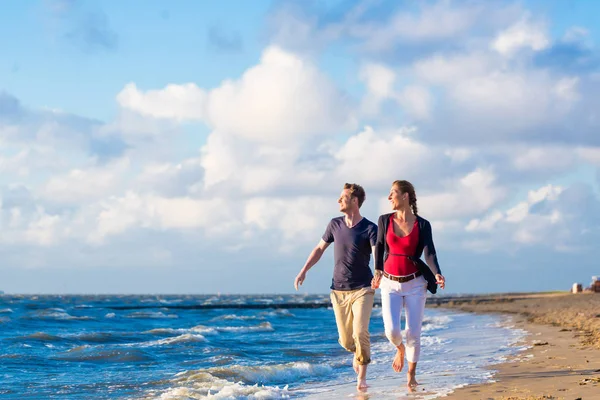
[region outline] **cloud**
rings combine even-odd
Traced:
[[[600,219],[600,203],[588,185],[580,184],[575,184],[567,187],[548,185],[528,192],[527,199],[504,211],[500,210],[494,210],[488,213],[485,217],[473,219],[466,226],[466,231],[477,235],[480,241],[485,241],[488,251],[505,248],[512,248],[516,250],[523,247],[540,246],[553,251],[564,252],[582,251],[593,243],[598,233],[597,224]]]
[[[93,200],[97,200],[109,195],[119,192],[123,183],[122,176],[128,172],[129,166],[129,159],[123,158],[106,165],[94,166],[83,169],[78,168],[70,170],[67,174],[60,176],[53,176],[47,181],[41,190],[41,196],[46,199],[52,202],[71,204],[79,204]]]
[[[340,42],[350,42],[360,54],[379,57],[401,64],[410,62],[426,53],[450,50],[469,46],[472,41],[470,36],[474,31],[484,35],[491,35],[499,28],[514,20],[523,12],[518,6],[497,1],[491,1],[484,4],[471,1],[454,2],[441,0],[416,4],[393,1],[372,2],[358,1],[347,1],[335,8],[325,6],[315,7],[307,1],[301,5],[285,3],[281,6],[275,8],[270,17],[270,36],[274,43],[295,51],[307,51],[322,50],[333,43]]]
[[[343,132],[355,126],[350,105],[344,96],[310,61],[276,47],[269,47],[263,53],[260,63],[249,69],[237,80],[225,80],[221,86],[209,91],[207,96],[195,84],[171,85],[162,90],[142,93],[132,84],[127,85],[116,98],[121,106],[155,118],[190,119],[203,119],[216,131],[259,142],[282,142],[297,138]]]
[[[504,56],[512,56],[518,51],[525,48],[535,51],[545,50],[550,45],[550,41],[545,31],[544,27],[540,24],[535,25],[526,19],[522,19],[508,28],[499,33],[492,44],[492,48]]]
[[[150,90],[144,93],[138,89],[135,83],[128,83],[117,96],[117,101],[121,107],[132,110],[134,110],[142,115],[157,118],[168,118],[180,121],[187,120],[200,120],[204,118],[207,99],[207,95],[204,90],[191,83],[182,85],[171,84],[160,90]]]
[[[394,86],[396,79],[396,73],[391,69],[385,65],[373,63],[368,63],[362,67],[359,73],[359,77],[365,84],[367,92],[363,100],[362,109],[366,115],[377,115],[380,110],[380,106],[383,101],[390,98],[395,97],[395,91]]]
[[[457,179],[450,180],[444,184],[445,188],[437,193],[421,195],[418,198],[418,204],[423,213],[424,213],[434,220],[457,219],[465,218],[484,213],[491,208],[507,198],[507,188],[497,185],[496,181],[497,179],[493,171],[488,169],[479,168]]]

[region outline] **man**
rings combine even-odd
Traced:
[[[294,285],[296,289],[304,282],[307,271],[319,261],[323,253],[332,242],[334,243],[334,258],[335,262],[330,296],[334,311],[341,346],[354,354],[353,366],[357,376],[357,390],[363,390],[367,388],[366,378],[367,366],[370,362],[370,344],[369,325],[375,291],[371,287],[372,272],[369,266],[370,257],[374,250],[377,238],[377,225],[361,216],[360,209],[365,199],[365,191],[360,185],[346,183],[338,201],[343,216],[331,219],[321,240],[311,253],[302,269],[295,279]]]

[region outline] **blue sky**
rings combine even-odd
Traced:
[[[361,183],[368,192],[363,214],[372,221],[388,209],[385,198],[393,179],[410,179],[416,186],[421,214],[431,221],[449,293],[565,289],[600,273],[595,251],[599,236],[600,96],[599,34],[594,22],[600,6],[594,1],[347,1],[309,2],[243,1],[197,2],[44,0],[13,2],[0,15],[0,257],[1,291],[25,293],[291,293],[293,280],[330,219],[337,215],[336,198],[344,181]],[[327,292],[332,275],[331,251],[309,274],[303,292]]]

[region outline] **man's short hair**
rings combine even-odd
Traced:
[[[361,207],[364,202],[366,198],[366,195],[364,190],[363,187],[357,184],[353,183],[345,183],[344,187],[345,191],[347,188],[350,192],[351,197],[354,197],[358,199],[358,204],[359,208]]]

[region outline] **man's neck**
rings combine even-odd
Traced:
[[[344,220],[346,224],[348,227],[352,227],[362,220],[362,216],[358,210],[354,212],[352,212],[344,213]]]

